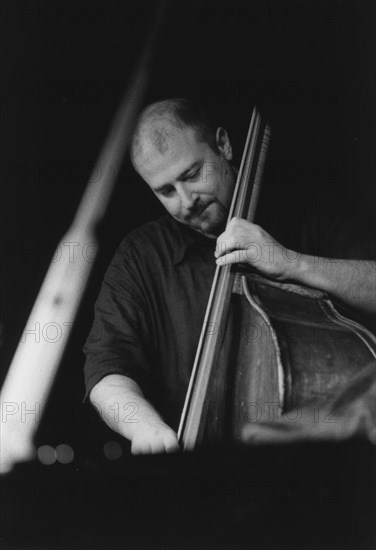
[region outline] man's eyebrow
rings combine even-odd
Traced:
[[[184,180],[189,174],[193,169],[198,168],[201,164],[201,162],[199,161],[195,161],[195,162],[180,174],[177,178],[179,180]]]
[[[177,177],[177,180],[180,181],[186,179],[191,171],[201,166],[201,161],[195,161]],[[157,187],[153,188],[155,192],[159,192],[170,185],[170,183],[166,182]]]

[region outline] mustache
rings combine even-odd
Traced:
[[[204,210],[211,204],[216,201],[210,200],[208,201],[201,201],[194,205],[188,212],[184,219],[187,220],[194,218],[201,215]]]

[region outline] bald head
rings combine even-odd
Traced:
[[[142,163],[143,158],[158,154],[164,156],[172,150],[182,131],[188,127],[195,129],[197,133],[197,140],[208,143],[213,150],[217,151],[215,135],[215,131],[206,113],[191,101],[183,98],[174,98],[153,103],[145,108],[139,116],[132,140],[130,154],[132,162],[136,170],[138,165]]]

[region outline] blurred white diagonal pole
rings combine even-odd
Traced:
[[[151,71],[151,63],[160,29],[163,24],[167,6],[166,2],[159,2],[156,17],[128,88],[120,105],[71,226],[60,242],[54,255],[16,351],[0,394],[1,410],[0,433],[0,473],[7,473],[18,462],[28,460],[34,456],[33,440],[69,337],[69,329],[73,323],[92,268],[97,249],[95,230],[104,215],[116,181],[117,170],[123,159],[133,130],[135,121],[146,91]]]

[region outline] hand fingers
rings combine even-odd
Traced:
[[[225,255],[221,256],[216,259],[216,264],[220,266],[237,263],[254,263],[260,258],[256,255],[254,255],[248,250],[241,249],[243,250],[236,250]]]
[[[150,454],[151,452],[151,448],[149,444],[144,442],[139,442],[141,443],[132,444],[131,449],[131,453],[134,455]]]
[[[157,454],[164,453],[165,451],[165,447],[163,439],[159,439],[152,441],[150,447],[151,451],[151,454]]]
[[[147,443],[132,446],[131,451],[133,455],[159,454],[164,453],[171,453],[179,451],[179,446],[176,440],[167,442],[167,443],[160,440],[151,444]]]
[[[222,234],[224,235],[219,239],[218,239],[214,255],[218,258],[235,249],[240,248],[240,243],[236,241],[236,240],[229,236],[226,236],[226,234]]]
[[[215,253],[216,258],[222,257],[233,251],[242,250],[247,250],[247,260],[254,263],[262,254],[264,248],[269,249],[272,245],[277,244],[275,240],[259,226],[239,218],[233,218],[228,225],[225,231],[218,238]],[[235,261],[245,261],[240,259]]]
[[[176,438],[173,438],[164,445],[166,454],[167,453],[171,453],[176,452],[179,450],[179,446],[178,442]]]
[[[178,451],[179,447],[175,433],[171,431],[167,433],[161,433],[150,435],[149,433],[149,437],[144,437],[140,439],[135,440],[132,444],[131,453],[135,455],[142,454],[149,454],[170,453]]]
[[[261,258],[263,252],[263,248],[270,246],[269,243],[265,243],[261,244],[257,242],[248,240],[245,238],[238,238],[237,240],[233,238],[219,241],[215,251],[215,256],[218,260],[229,254],[233,253],[238,255],[236,261],[247,261],[254,262]]]

